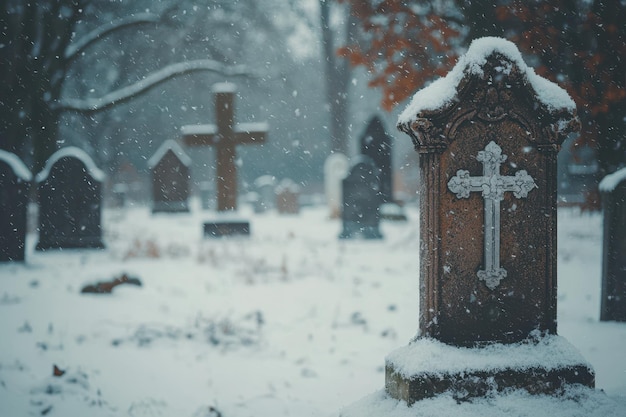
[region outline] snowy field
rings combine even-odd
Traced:
[[[559,334],[567,338],[595,368],[598,395],[581,395],[560,401],[514,393],[486,402],[457,404],[450,398],[426,402],[418,408],[397,407],[382,398],[384,356],[407,343],[416,333],[418,309],[418,214],[416,207],[408,207],[409,223],[383,222],[381,229],[386,239],[378,241],[339,241],[340,221],[327,219],[326,208],[304,208],[300,216],[280,216],[275,213],[255,215],[243,208],[242,213],[251,219],[252,238],[202,240],[201,224],[211,213],[194,210],[192,214],[151,215],[146,207],[104,210],[105,250],[73,250],[34,252],[35,236],[30,236],[26,264],[0,264],[0,416],[188,416],[192,417],[335,416],[345,407],[362,415],[526,415],[587,415],[591,409],[626,417],[626,323],[599,322],[602,221],[601,214],[581,215],[571,209],[559,210]],[[82,287],[124,275],[140,279],[142,286],[120,285],[107,295],[81,294]],[[53,377],[53,365],[66,373]]]

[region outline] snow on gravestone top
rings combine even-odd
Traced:
[[[461,57],[451,72],[422,89],[415,94],[405,109],[398,117],[398,124],[407,124],[413,122],[416,115],[424,111],[434,110],[449,106],[458,99],[457,94],[461,82],[468,74],[481,76],[488,57],[494,53],[498,53],[504,56],[524,74],[527,81],[533,89],[537,99],[551,112],[560,112],[564,110],[570,112],[576,109],[575,103],[565,90],[553,83],[537,75],[532,68],[527,66],[515,44],[502,38],[492,37],[484,37],[473,41],[465,55]],[[500,69],[505,74],[510,74],[512,67],[508,66]]]
[[[40,183],[44,181],[48,178],[51,169],[56,163],[58,161],[63,158],[68,157],[74,158],[80,160],[84,165],[88,173],[98,182],[103,182],[106,177],[105,173],[96,166],[92,158],[83,150],[77,147],[69,146],[56,151],[47,161],[44,168],[36,175],[36,182]]]
[[[23,162],[14,154],[0,149],[0,161],[4,162],[11,167],[14,174],[19,178],[24,181],[32,181],[32,174]]]
[[[410,136],[420,156],[420,208],[421,214],[420,287],[420,333],[448,343],[465,346],[480,342],[515,343],[525,339],[535,329],[554,334],[556,330],[556,154],[567,133],[579,127],[574,103],[562,88],[536,75],[526,64],[514,44],[504,39],[489,37],[476,40],[448,75],[417,92],[399,118],[398,128]]]
[[[165,141],[157,150],[153,156],[147,161],[147,165],[149,169],[153,169],[159,162],[170,149],[175,155],[176,155],[183,165],[189,167],[192,163],[191,159],[179,144],[175,141],[170,139]]]
[[[236,84],[227,82],[223,82],[221,83],[217,83],[213,85],[212,90],[215,93],[233,93],[233,95],[236,91]]]
[[[615,172],[604,177],[599,184],[599,190],[602,192],[609,193],[615,190],[615,189],[621,182],[626,180],[626,168],[623,168]]]

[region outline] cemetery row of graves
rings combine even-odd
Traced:
[[[574,383],[594,389],[594,371],[566,340],[557,336],[556,232],[557,228],[557,153],[566,136],[579,128],[575,104],[562,88],[536,75],[525,64],[515,46],[507,41],[485,37],[474,44],[449,75],[419,92],[399,118],[399,128],[411,138],[420,158],[420,290],[419,338],[386,358],[385,390],[391,398],[411,404],[452,390],[460,401],[511,388],[522,388],[534,393],[553,394]],[[104,248],[101,229],[101,193],[104,176],[88,155],[76,148],[65,148],[55,153],[35,179],[39,208],[37,249],[74,248]],[[330,214],[341,218],[343,226],[339,239],[381,239],[380,218],[404,220],[401,207],[394,203],[391,182],[391,142],[379,120],[374,118],[360,141],[360,154],[350,161],[341,154],[330,155],[325,165],[326,197]],[[216,196],[218,212],[237,212],[236,145],[265,142],[266,124],[234,124],[232,85],[216,86],[216,125],[184,126],[182,141],[188,146],[214,146],[216,150]],[[602,320],[626,321],[626,170],[608,176],[599,186],[605,197]],[[2,261],[24,260],[27,208],[33,176],[15,155],[0,153],[0,178],[5,214],[1,216]],[[168,141],[147,161],[152,173],[152,212],[183,212],[189,210],[189,157],[176,141]],[[298,214],[298,186],[286,180],[276,189],[270,181],[259,181],[257,211],[275,207],[282,213]],[[250,234],[249,220],[218,220],[203,224],[206,238]],[[418,359],[447,354],[454,358],[463,351],[463,363]],[[443,343],[433,348],[432,340]]]
[[[87,153],[76,147],[65,147],[53,154],[48,160],[43,170],[34,177],[16,155],[0,150],[0,165],[5,215],[3,219],[1,238],[6,248],[0,256],[3,261],[24,261],[28,216],[34,214],[28,209],[33,179],[36,186],[38,243],[35,250],[75,248],[104,249],[101,220],[105,174]],[[360,154],[351,161],[344,155],[338,153],[330,155],[325,164],[325,190],[331,217],[343,219],[344,226],[340,238],[362,237],[368,239],[382,239],[379,227],[381,217],[396,220],[406,220],[401,207],[394,202],[392,194],[391,141],[379,117],[373,117],[360,140]],[[234,85],[223,83],[215,86],[217,125],[183,126],[182,139],[187,146],[214,146],[216,150],[216,196],[208,194],[206,188],[200,195],[203,209],[212,209],[211,201],[216,200],[217,212],[237,212],[239,199],[237,183],[236,146],[244,143],[263,143],[267,129],[266,124],[234,124],[233,105]],[[191,185],[191,159],[185,149],[176,140],[168,140],[161,145],[147,163],[151,176],[151,209],[153,213],[178,213],[190,211]],[[256,213],[274,209],[283,214],[297,214],[300,209],[300,186],[286,177],[277,184],[276,177],[265,175],[255,181],[254,190],[248,197]],[[230,220],[204,223],[204,235],[213,237],[250,234],[249,220]],[[124,206],[128,190],[124,183],[112,186],[112,197],[116,205]]]

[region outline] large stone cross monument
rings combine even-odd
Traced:
[[[266,123],[234,123],[234,107],[233,100],[236,89],[234,84],[228,83],[218,83],[213,88],[215,95],[215,102],[216,124],[200,125],[188,125],[182,127],[183,140],[187,146],[215,146],[217,157],[216,171],[217,191],[217,211],[223,211],[237,210],[237,179],[236,146],[242,144],[261,144],[265,142],[268,127]]]
[[[410,403],[448,389],[480,394],[480,386],[526,388],[532,392],[550,392],[567,383],[575,382],[593,386],[594,372],[566,341],[557,335],[556,305],[557,153],[566,136],[579,127],[575,103],[562,88],[535,74],[525,63],[515,45],[501,38],[483,38],[473,42],[468,51],[449,74],[416,93],[411,102],[399,117],[398,128],[410,136],[420,157],[420,317],[418,337],[406,348],[388,356],[386,388],[391,395]],[[441,343],[442,350],[489,358],[482,366],[480,360],[472,361],[474,368],[446,368],[445,354],[424,368],[415,363],[426,364],[431,348],[420,351],[426,343]],[[545,364],[540,358],[542,349],[558,359]],[[523,359],[522,350],[534,345],[538,348]]]

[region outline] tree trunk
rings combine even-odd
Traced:
[[[326,72],[326,99],[330,117],[331,151],[347,154],[348,150],[348,95],[350,71],[349,62],[345,59],[337,56],[334,39],[335,35],[330,26],[330,16],[331,0],[320,0],[320,16],[323,50]],[[346,24],[346,37],[351,38],[355,27],[353,15],[349,12]]]

